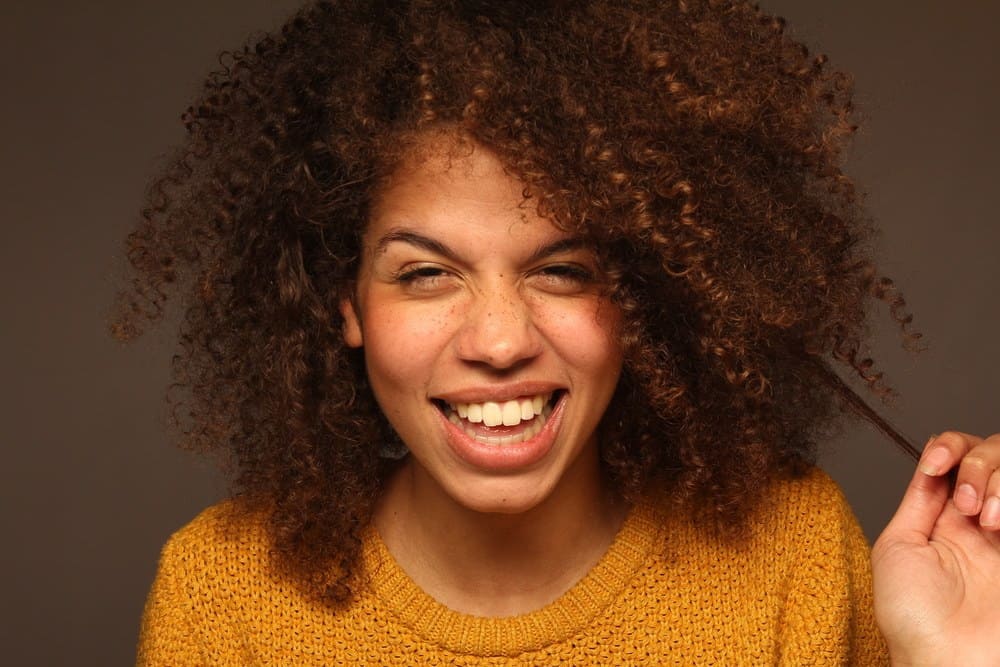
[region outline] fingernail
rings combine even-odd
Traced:
[[[965,483],[958,487],[955,496],[954,502],[959,511],[967,515],[975,514],[979,509],[979,503],[976,491],[971,484]]]
[[[943,473],[949,462],[950,457],[950,453],[948,449],[944,447],[937,447],[930,452],[920,463],[919,468],[924,474],[931,476],[937,476]]]
[[[1000,499],[996,496],[992,496],[985,501],[983,512],[980,517],[980,522],[983,527],[995,527],[1000,525]]]

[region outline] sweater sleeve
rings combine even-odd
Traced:
[[[176,545],[176,535],[163,549],[155,579],[147,598],[141,622],[136,665],[140,667],[204,665],[208,663],[198,639],[198,635],[192,621],[192,601],[185,591],[184,557]]]
[[[839,488],[823,473],[816,471],[814,475],[819,484],[810,485],[808,504],[815,510],[800,516],[797,557],[790,579],[783,618],[779,630],[780,654],[778,664],[789,667],[811,665],[848,665],[854,667],[884,666],[889,664],[888,654],[874,618],[869,546],[855,517]]]

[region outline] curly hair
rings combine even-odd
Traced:
[[[140,224],[127,240],[133,280],[122,296],[113,332],[127,340],[161,317],[168,297],[179,292],[186,307],[175,365],[187,445],[231,454],[239,494],[266,507],[276,561],[323,599],[342,602],[353,590],[362,528],[369,522],[389,468],[378,449],[395,437],[373,398],[359,353],[344,346],[337,303],[351,291],[367,215],[378,184],[408,149],[406,138],[444,127],[489,148],[537,199],[538,212],[592,244],[607,277],[609,295],[623,312],[623,375],[600,429],[601,463],[623,497],[632,498],[655,483],[686,507],[707,506],[720,525],[735,524],[776,475],[799,473],[814,457],[814,443],[846,405],[889,428],[831,371],[833,361],[862,379],[877,395],[889,392],[861,350],[873,301],[884,300],[909,341],[909,317],[891,281],[878,275],[870,256],[871,228],[852,182],[842,171],[842,149],[854,130],[850,80],[786,35],[782,20],[736,0],[599,0],[495,3],[464,0],[335,0],[307,5],[279,31],[224,57],[222,69],[209,75],[199,100],[183,114],[187,140],[150,189]]]

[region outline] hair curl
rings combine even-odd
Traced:
[[[189,445],[232,454],[238,491],[266,503],[277,561],[327,601],[349,596],[363,527],[369,520],[387,470],[379,445],[395,437],[373,399],[358,352],[345,348],[337,303],[351,288],[368,209],[379,180],[401,156],[400,138],[448,127],[491,149],[537,198],[540,212],[594,244],[607,275],[610,294],[623,313],[624,374],[601,427],[602,463],[625,497],[655,482],[689,507],[706,504],[721,523],[732,523],[775,474],[793,473],[812,460],[815,439],[841,406],[867,410],[823,360],[835,359],[881,394],[887,389],[860,350],[873,297],[889,303],[906,336],[909,319],[891,282],[878,276],[867,250],[870,230],[851,180],[841,171],[843,145],[854,131],[849,79],[785,35],[783,22],[744,2],[713,0],[603,0],[489,3],[455,0],[339,0],[310,4],[279,31],[227,56],[183,117],[188,139],[150,190],[141,223],[127,241],[134,279],[122,296],[114,333],[128,340],[161,315],[169,293],[183,292],[186,306],[175,370],[188,417],[184,428]]]

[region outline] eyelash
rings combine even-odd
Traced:
[[[595,279],[594,273],[585,267],[574,264],[555,264],[540,268],[535,274],[544,280],[564,286],[568,284],[574,286],[580,286],[592,283]],[[395,282],[406,287],[411,287],[425,281],[431,283],[426,286],[433,288],[436,280],[445,279],[448,274],[447,270],[434,266],[419,266],[414,268],[404,269],[392,278]]]
[[[545,267],[539,272],[549,276],[573,280],[582,283],[587,283],[594,280],[594,276],[592,272],[579,265],[565,264],[560,264]]]
[[[420,279],[427,278],[427,279],[440,277],[444,275],[445,271],[439,268],[430,266],[422,266],[402,271],[393,278],[397,282],[406,285],[411,284]]]

